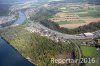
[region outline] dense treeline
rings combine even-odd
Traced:
[[[40,8],[38,12],[34,15],[30,17],[31,20],[38,21],[44,20],[49,18],[49,16],[53,16],[51,15],[58,13],[59,11],[60,10],[56,9],[51,8],[53,9],[48,9],[44,7]]]
[[[67,55],[70,59],[73,55],[72,56],[73,52],[76,52],[74,53],[76,57],[77,53],[77,50],[74,45],[73,42],[69,42],[71,43],[67,42],[63,43],[64,42],[56,42],[46,38],[47,37],[42,37],[36,34],[32,33],[30,33],[24,30],[20,27],[16,28],[8,29],[6,32],[2,33],[2,35],[9,43],[10,41],[10,44],[18,50],[23,56],[27,58],[31,61],[38,66],[63,66],[61,65],[59,63],[59,65],[51,63],[51,58],[60,58],[56,56],[61,54],[62,55],[64,54],[67,58]],[[67,64],[63,65],[64,66],[67,66],[65,65]],[[71,55],[69,55],[70,53]]]
[[[77,28],[73,29],[62,28],[64,27],[60,28],[60,26],[58,24],[49,20],[44,19],[46,20],[41,21],[41,25],[42,24],[47,27],[53,30],[55,30],[59,31],[63,33],[72,34],[78,34],[88,32],[92,32],[98,30],[100,30],[100,22],[93,22],[87,25],[81,26]]]

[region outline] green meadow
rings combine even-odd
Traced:
[[[76,24],[81,23],[85,23],[85,21],[81,20],[76,20],[72,21],[64,21],[56,22],[60,25],[67,24]]]

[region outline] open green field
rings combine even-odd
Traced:
[[[63,12],[75,13],[84,12],[89,12],[86,14],[77,14],[81,17],[85,17],[89,16],[97,18],[98,17],[100,17],[100,7],[95,6],[95,8],[90,7],[86,8],[80,7],[76,7],[79,9],[74,9],[74,10],[69,7],[64,6],[58,9]],[[80,4],[80,6],[81,6],[81,5]]]
[[[80,46],[83,56],[88,57],[92,57],[93,56],[95,52],[97,52],[96,48],[94,47],[81,46],[81,48]]]
[[[63,12],[67,12],[72,13],[82,12],[93,11],[94,9],[95,8],[90,8],[86,9],[81,7],[77,7],[79,8],[77,9],[72,10],[74,9],[70,9],[70,7],[65,7],[67,6],[60,8],[58,8],[58,9]],[[100,8],[96,8],[96,10],[98,9]]]
[[[100,9],[98,8],[95,9],[95,10],[92,8],[87,8],[89,9],[85,9],[73,10],[68,9],[70,10],[67,9],[63,9],[60,11],[64,12],[75,13],[85,12],[89,12],[86,14],[76,14],[79,15],[81,17],[89,17],[87,16],[94,17],[95,18],[100,17]]]
[[[87,63],[84,65],[82,66],[99,66],[100,64],[100,50],[96,50],[96,49],[97,48],[93,47],[82,46],[80,47],[83,55],[83,58],[89,57],[87,58],[94,58],[95,59],[95,63]]]
[[[89,17],[87,16],[94,17],[95,18],[100,17],[100,11],[91,11],[86,14],[77,14],[81,17]]]
[[[48,16],[48,18],[59,18],[61,16],[57,16],[53,15],[52,16]]]
[[[67,24],[74,24],[85,23],[85,21],[81,20],[76,20],[74,21],[64,21],[56,22],[60,25]]]

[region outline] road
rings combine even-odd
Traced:
[[[55,34],[59,37],[63,37],[65,39],[85,39],[85,37],[84,36],[80,36],[74,35],[64,34],[60,32],[53,30],[50,29],[46,27],[38,22],[32,22],[31,20],[30,28],[34,28],[33,27],[39,30],[43,29],[43,30],[51,32],[51,34]]]
[[[77,43],[79,43],[80,41],[76,41],[76,40],[74,41],[74,40],[69,40],[74,43],[73,44],[75,45],[78,51],[78,66],[80,66],[81,63],[80,63],[80,59],[82,58],[82,54],[81,54],[81,51]],[[74,41],[74,42],[73,41]]]

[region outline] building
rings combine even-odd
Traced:
[[[93,39],[94,38],[94,34],[89,32],[87,33],[83,33],[84,36],[88,38],[92,38]]]

